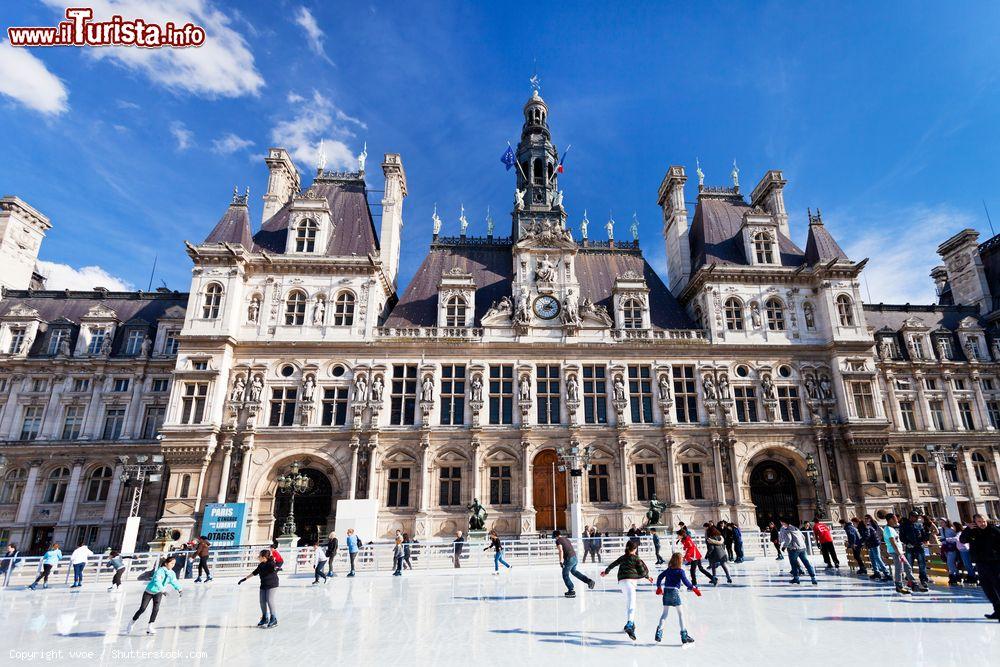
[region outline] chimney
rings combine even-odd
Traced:
[[[691,270],[690,246],[688,232],[689,228],[684,193],[684,187],[687,179],[683,166],[670,166],[659,188],[658,203],[663,212],[663,233],[668,261],[669,285],[673,294],[677,295],[683,290],[690,278]]]
[[[759,206],[775,219],[778,225],[778,229],[785,237],[790,238],[788,219],[783,197],[783,187],[788,183],[783,178],[781,170],[769,170],[764,175],[753,191],[751,197],[751,206]]]
[[[401,237],[403,224],[402,211],[403,200],[407,195],[407,184],[404,168],[399,154],[386,153],[382,165],[385,179],[380,237],[380,251],[383,269],[394,290],[396,290],[400,255]]]
[[[265,160],[269,170],[269,179],[266,193],[263,197],[264,203],[262,218],[262,223],[267,221],[275,214],[298,192],[300,185],[300,177],[287,151],[282,148],[270,148]]]

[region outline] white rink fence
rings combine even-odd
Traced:
[[[213,578],[244,576],[257,566],[259,554],[268,544],[211,549],[208,563]],[[510,565],[557,565],[558,554],[553,538],[534,537],[525,539],[501,539],[504,548],[503,557]],[[454,543],[449,541],[410,542],[410,563],[415,570],[454,568]],[[354,569],[358,572],[392,572],[394,542],[380,541],[364,544],[356,557]],[[22,587],[31,584],[42,569],[40,556],[18,558],[12,566],[8,559],[3,559],[6,571],[0,580],[0,587]],[[600,560],[608,564],[624,552],[625,543],[631,539],[640,540],[640,554],[652,568],[655,557],[652,536],[647,535],[637,538],[616,535],[600,538]],[[485,540],[464,541],[460,561],[460,568],[493,568],[494,553]],[[284,560],[283,575],[312,575],[314,568],[313,547],[297,547],[279,552]],[[147,579],[165,553],[143,552],[124,559],[125,571],[123,581]],[[775,557],[776,553],[767,532],[743,531],[744,559]],[[108,565],[109,557],[106,553],[89,557],[83,576],[85,584],[110,584],[115,571]],[[49,585],[71,584],[73,571],[68,552],[50,574]],[[197,572],[198,558],[188,551],[170,551],[185,560],[180,573],[181,581],[194,578]],[[337,553],[333,560],[333,571],[341,575],[350,570],[348,550],[342,537]],[[680,549],[675,536],[663,529],[660,551],[665,559]],[[842,528],[831,526],[837,551],[846,569],[845,538]],[[811,531],[802,531],[808,542],[807,554],[820,554]],[[693,537],[703,554],[705,550],[703,530],[698,529]],[[581,565],[585,556],[580,540],[574,540]]]

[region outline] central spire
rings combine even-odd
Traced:
[[[516,151],[516,158],[518,165],[516,180],[517,194],[513,218],[512,235],[515,240],[520,238],[523,228],[522,220],[537,220],[543,218],[552,218],[562,224],[564,216],[561,194],[558,187],[558,152],[552,143],[548,122],[548,106],[539,93],[539,80],[535,75],[532,79],[532,94],[523,107],[524,120],[520,139]]]

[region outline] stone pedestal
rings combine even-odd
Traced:
[[[483,530],[471,531],[470,529],[467,536],[467,542],[471,543],[475,543],[484,544],[487,539],[487,531]]]
[[[282,535],[275,539],[277,543],[279,552],[284,554],[297,547],[299,537],[293,533],[289,535]]]

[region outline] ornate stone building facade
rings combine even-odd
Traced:
[[[310,539],[332,527],[338,499],[369,498],[379,501],[378,537],[400,528],[425,540],[465,527],[468,504],[478,498],[489,511],[488,526],[511,536],[566,526],[569,476],[556,455],[561,446],[587,447],[592,456],[582,478],[583,521],[610,532],[641,522],[651,498],[666,503],[665,522],[736,519],[748,527],[777,514],[841,516],[918,505],[935,514],[999,513],[1000,344],[995,336],[993,247],[966,231],[940,246],[945,265],[933,271],[941,303],[922,307],[863,305],[858,280],[866,262],[849,259],[816,214],[810,213],[804,250],[792,241],[781,171],[769,171],[746,197],[734,169],[732,187],[706,187],[699,169],[696,204],[689,210],[685,169],[670,166],[658,191],[670,273],[667,286],[643,257],[636,228],[622,241],[612,221],[599,225],[607,240],[591,239],[590,221],[568,221],[546,104],[537,92],[525,103],[509,235],[468,236],[442,237],[436,212],[430,250],[406,289],[396,289],[406,180],[400,155],[384,156],[381,228],[376,232],[362,158],[358,173],[317,172],[306,188],[284,149],[271,149],[266,159],[270,174],[261,227],[253,233],[246,195],[237,195],[203,243],[187,246],[194,267],[190,294],[91,294],[5,291],[0,306],[1,451],[7,455],[7,478],[26,480],[19,495],[0,494],[0,527],[23,541],[38,522],[35,500],[51,467],[68,466],[75,505],[60,507],[59,528],[76,525],[88,466],[112,465],[118,449],[161,451],[170,471],[161,491],[147,496],[159,526],[187,537],[197,532],[206,503],[246,502],[245,542],[261,543],[276,535],[289,509],[276,480],[296,461],[313,481],[312,492],[295,500],[299,535]],[[132,378],[123,431],[110,439],[97,435],[119,375]],[[48,378],[66,387],[79,375],[96,378],[79,400],[33,388],[35,378]],[[73,399],[84,406],[85,437],[64,428]],[[142,415],[153,405],[164,407],[158,442]],[[69,329],[71,355],[49,342],[59,326]],[[169,401],[151,389],[161,374],[170,381]],[[32,432],[35,404],[44,404],[39,431]],[[111,349],[91,344],[103,326]],[[135,351],[131,327],[149,336]]]

